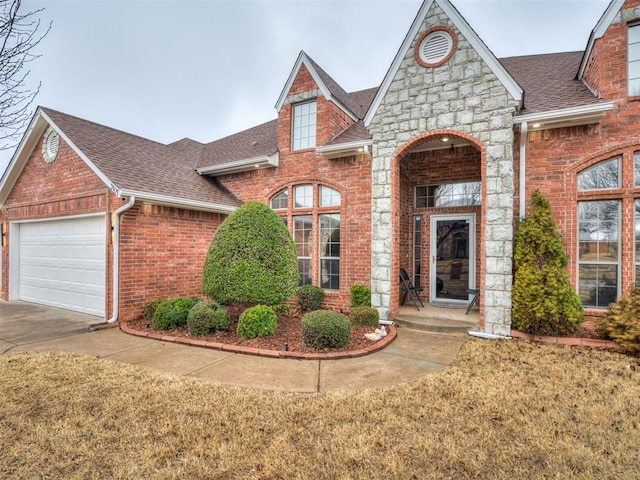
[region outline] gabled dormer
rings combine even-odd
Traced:
[[[362,106],[309,57],[305,52],[301,51],[275,106],[278,113],[278,150],[282,153],[295,153],[313,150],[325,144],[359,120],[364,114]]]
[[[613,0],[608,7],[591,33],[578,73],[578,78],[584,82],[596,95],[607,100],[626,99],[640,99],[640,0]]]

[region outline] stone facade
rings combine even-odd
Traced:
[[[485,282],[480,287],[484,294],[483,315],[485,332],[500,335],[508,335],[510,330],[512,267],[511,259],[514,201],[513,140],[513,115],[518,105],[487,64],[438,5],[434,3],[431,8],[406,54],[369,126],[374,141],[372,167],[372,303],[379,309],[382,319],[394,316],[392,297],[399,294],[396,279],[398,275],[398,225],[397,206],[399,195],[399,162],[417,145],[430,137],[448,133],[469,140],[482,153],[483,220],[480,226],[482,239],[478,249],[482,264],[479,278]],[[418,64],[414,55],[415,43],[423,33],[434,26],[446,26],[457,35],[457,45],[453,56],[440,66],[426,68]]]

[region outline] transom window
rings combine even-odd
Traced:
[[[601,162],[579,173],[577,177],[579,191],[620,188],[620,156],[612,159]]]
[[[340,286],[341,218],[339,211],[341,206],[341,194],[336,190],[325,185],[315,184],[303,184],[290,187],[279,192],[270,199],[272,207],[277,204],[281,208],[289,208],[287,200],[291,188],[294,201],[292,209],[287,211],[287,216],[282,218],[291,218],[291,222],[284,222],[291,225],[292,233],[298,256],[298,264],[300,276],[299,286],[313,284],[327,290],[339,290]]]
[[[584,307],[605,308],[617,298],[619,292],[618,283],[620,240],[619,234],[620,228],[620,202],[616,200],[605,200],[601,201],[587,201],[578,203],[578,224],[579,236],[578,269],[578,292]]]
[[[315,147],[316,143],[316,101],[293,105],[292,134],[292,150],[297,150]]]
[[[636,96],[640,95],[640,25],[633,25],[628,28],[628,92],[629,96]]]
[[[415,195],[415,208],[422,208],[449,207],[481,205],[481,182],[467,182],[463,183],[456,183],[437,185],[416,186],[414,191]]]

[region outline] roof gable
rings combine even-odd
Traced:
[[[589,38],[578,72],[578,79],[582,79],[594,46],[596,40],[601,38],[617,16],[624,3],[624,0],[612,0],[600,19],[592,31]]]
[[[286,99],[301,68],[304,66],[311,76],[325,99],[335,104],[350,117],[355,121],[362,117],[363,113],[359,104],[334,80],[322,69],[303,51],[301,51],[288,78],[275,106],[278,113],[285,104]]]
[[[389,88],[400,68],[403,61],[426,19],[428,13],[435,4],[439,6],[450,20],[496,76],[513,99],[518,100],[522,106],[523,100],[523,90],[470,26],[453,5],[447,0],[424,0],[422,5],[387,73],[371,105],[364,118],[365,127],[369,126]]]

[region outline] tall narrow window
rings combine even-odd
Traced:
[[[421,271],[422,249],[422,216],[413,216],[413,261],[414,265],[413,272],[414,279],[413,280],[414,286],[419,287],[421,286]]]
[[[319,260],[320,266],[319,270],[320,280],[320,287],[329,290],[339,290],[340,270],[340,214],[319,215]]]
[[[634,155],[634,184],[636,187],[640,187],[640,152],[635,152]]]
[[[628,90],[629,96],[636,96],[640,95],[640,25],[633,25],[628,28]]]
[[[617,298],[619,292],[618,283],[620,241],[619,236],[620,224],[619,201],[613,200],[585,201],[578,204],[579,251],[578,264],[578,290],[584,307],[605,308]]]
[[[312,252],[311,249],[312,241],[313,219],[312,215],[303,215],[293,217],[293,235],[298,257],[298,264],[300,277],[299,286],[310,285],[312,282],[311,259]]]
[[[293,106],[292,135],[292,150],[297,150],[315,147],[316,143],[316,101],[299,104]]]

